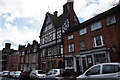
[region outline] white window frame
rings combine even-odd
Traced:
[[[69,44],[68,47],[68,52],[74,52],[74,44]]]
[[[81,29],[80,32],[80,36],[86,34],[87,33],[87,29],[85,28],[83,29]]]
[[[98,35],[100,36],[93,37],[93,46],[94,48],[99,47],[105,46],[104,42],[104,38],[103,35]],[[96,37],[100,37],[101,43],[101,45],[97,45],[97,42]]]
[[[106,21],[108,26],[112,24],[116,23],[116,19],[115,16],[110,16],[112,17],[108,17]]]
[[[102,28],[102,25],[100,20],[99,22],[97,22],[91,25],[91,31],[94,31],[98,29]]]
[[[69,36],[68,36],[67,40],[69,40],[73,39],[73,34]]]
[[[80,50],[85,50],[85,43],[84,40],[80,41]],[[81,43],[84,43],[84,49],[83,46],[81,46]],[[83,44],[82,45],[83,45]]]

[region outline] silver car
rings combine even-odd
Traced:
[[[72,73],[75,73],[71,70],[63,69],[52,69],[46,74],[45,79],[46,80],[76,80],[75,78],[76,76]]]
[[[109,79],[114,80],[120,80],[120,63],[101,63],[103,64],[98,64],[93,66],[86,71],[86,72],[81,75],[77,77],[77,80],[92,80],[90,79],[95,80],[109,80],[107,79],[111,80]]]
[[[33,80],[38,79],[36,80],[41,79],[39,80],[44,79],[45,74],[46,75],[44,71],[40,70],[33,70],[32,72],[31,70],[30,77],[29,75],[30,80]]]
[[[13,78],[19,78],[19,77],[21,73],[21,71],[15,71],[13,75]]]

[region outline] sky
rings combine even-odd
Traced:
[[[58,11],[58,15],[62,14],[63,12],[63,6],[66,2],[67,4],[67,0],[0,0],[0,50],[1,50],[5,47],[5,43],[11,43],[11,49],[13,49],[17,50],[19,44],[24,45],[28,43],[32,44],[33,39],[34,40],[38,40],[36,41],[40,42],[40,39],[39,39],[41,28],[43,24],[45,18],[45,14],[48,12],[53,14],[54,11]],[[81,23],[103,12],[117,5],[119,1],[120,0],[74,0],[74,10],[80,22]]]

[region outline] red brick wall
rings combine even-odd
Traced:
[[[110,48],[111,53],[112,61],[118,61],[120,60],[120,56],[119,58],[118,53],[113,53],[112,48],[114,45],[115,45],[117,49],[119,49],[120,52],[120,20],[119,16],[120,18],[119,12],[116,17],[117,21],[117,23],[109,26],[106,25],[106,18],[105,18],[101,20],[100,20],[102,24],[102,28],[98,30],[91,32],[91,25],[86,26],[87,28],[87,34],[80,36],[79,33],[80,30],[78,30],[69,34],[68,33],[65,37],[64,35],[64,52],[65,54],[69,54],[68,51],[68,45],[72,43],[75,45],[75,52],[73,53],[77,53],[80,52],[80,41],[83,40],[85,41],[85,45],[86,51],[91,50],[93,49],[93,45],[92,38],[99,35],[103,35],[104,37],[104,41],[107,48]],[[71,40],[67,40],[67,37],[70,35],[73,34],[74,36],[75,37]]]

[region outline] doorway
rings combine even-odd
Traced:
[[[81,71],[85,72],[87,69],[86,58],[84,55],[82,58],[82,68],[83,70]]]

